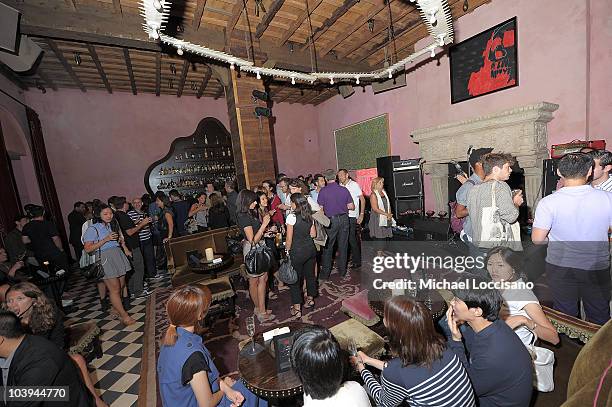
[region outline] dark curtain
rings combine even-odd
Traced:
[[[10,159],[7,152],[0,122],[0,211],[0,241],[4,242],[4,238],[15,226],[14,219],[20,211],[21,204],[15,182]]]
[[[56,226],[63,244],[64,251],[69,255],[70,251],[62,213],[48,160],[40,121],[37,113],[29,107],[26,107],[27,116],[30,129],[30,135],[32,155],[41,196],[42,202],[51,220]]]

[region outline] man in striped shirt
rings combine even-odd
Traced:
[[[151,223],[151,218],[147,216],[142,210],[143,204],[141,198],[134,198],[132,202],[133,208],[127,212],[128,215],[137,226],[141,226],[141,222],[144,222],[138,234],[138,237],[140,241],[140,248],[144,260],[145,268],[145,279],[158,279],[155,263],[155,257],[151,229],[148,225]]]
[[[594,161],[593,177],[591,184],[594,188],[601,189],[608,192],[612,192],[612,176],[610,176],[610,171],[612,171],[612,153],[605,150],[595,150],[589,153],[588,153]]]

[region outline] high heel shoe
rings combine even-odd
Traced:
[[[260,323],[268,322],[274,319],[275,317],[275,315],[270,313],[263,313],[255,312],[255,315]]]

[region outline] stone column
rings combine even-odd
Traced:
[[[430,174],[432,181],[432,189],[434,196],[436,213],[442,211],[448,212],[448,168],[447,164],[426,164],[423,165],[425,174]]]

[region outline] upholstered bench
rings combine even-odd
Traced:
[[[236,295],[228,276],[225,276],[210,280],[204,280],[195,284],[208,287],[212,295],[212,300],[210,308],[207,315],[207,325],[210,326],[215,319],[223,315],[234,315],[235,311],[235,297]]]
[[[331,332],[338,341],[342,349],[349,350],[349,342],[351,338],[355,341],[357,348],[372,357],[377,357],[384,353],[384,347],[385,343],[382,337],[355,319],[350,319],[330,328]]]
[[[357,294],[342,301],[341,310],[342,311],[352,318],[367,326],[375,326],[380,320],[378,316],[374,312],[368,305],[368,290],[363,290]]]
[[[70,325],[65,327],[67,349],[69,354],[81,354],[89,364],[93,359],[102,357],[103,354],[100,339],[100,329],[94,321]]]

